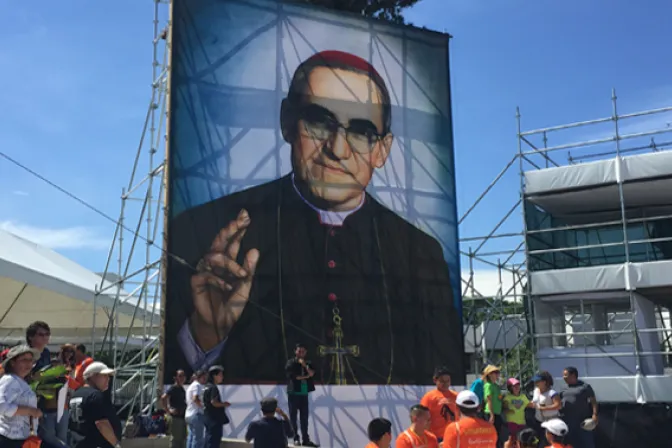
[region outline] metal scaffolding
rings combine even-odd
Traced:
[[[534,308],[530,294],[528,276],[528,260],[543,253],[567,251],[578,248],[553,248],[536,251],[528,250],[525,238],[536,233],[553,232],[559,229],[527,230],[525,226],[525,211],[523,205],[524,180],[523,175],[526,171],[536,170],[667,149],[672,148],[672,139],[669,139],[672,107],[652,109],[634,113],[618,114],[616,94],[612,91],[612,113],[609,117],[528,131],[522,131],[520,110],[516,110],[518,150],[495,178],[476,199],[459,220],[462,236],[469,227],[468,218],[483,209],[488,215],[493,209],[502,210],[502,200],[510,198],[511,206],[505,210],[490,232],[482,236],[465,236],[460,239],[463,270],[464,319],[467,348],[472,344],[475,348],[474,373],[487,363],[502,364],[505,375],[527,377],[537,366],[536,347],[538,339],[562,336],[583,341],[598,340],[600,335],[612,334],[614,338],[629,331],[636,338],[637,329],[634,323],[632,309],[610,315],[611,323],[628,315],[628,322],[620,322],[625,327],[617,330],[582,332],[572,328],[571,332],[534,335]],[[661,333],[661,343],[665,348],[659,354],[669,355],[671,333],[668,311],[659,306],[657,312],[660,328],[638,332],[654,331]],[[628,223],[647,222],[670,218],[665,216],[622,219],[607,223],[622,226],[624,242],[593,245],[588,247],[627,246],[644,241],[628,241],[626,232]],[[576,326],[577,318],[584,327],[590,319],[581,301],[580,307],[563,315],[564,327]],[[562,150],[567,150],[567,163],[559,162],[556,156]],[[518,176],[519,193],[515,194],[510,186],[515,181]],[[489,271],[490,278],[479,284],[479,278]],[[664,242],[672,238],[658,238],[645,241]],[[557,144],[549,146],[549,138],[556,138]],[[572,227],[590,229],[594,224]],[[493,276],[497,287],[493,293]],[[497,203],[493,208],[488,199]],[[626,213],[621,199],[622,214]],[[626,119],[632,125],[622,124]]]
[[[473,216],[480,221],[479,211],[483,210],[492,220],[493,228],[485,235],[463,236],[460,241],[463,271],[463,309],[466,347],[475,346],[472,372],[477,375],[486,364],[500,365],[505,376],[528,377],[536,368],[532,338],[527,289],[527,274],[524,235],[521,224],[522,199],[510,185],[520,174],[518,161],[527,162],[528,157],[515,154],[459,219],[460,235],[470,228],[469,217]],[[501,204],[509,199],[511,205],[505,208],[499,220],[492,219],[491,210],[501,210]]]
[[[96,335],[96,326],[94,321],[92,339],[92,352],[114,365],[117,373],[112,391],[113,401],[124,404],[122,410],[129,414],[149,411],[156,399],[156,377],[159,361],[159,346],[161,327],[160,311],[162,238],[164,217],[164,177],[165,157],[163,153],[165,136],[167,79],[169,47],[168,36],[168,10],[169,0],[154,0],[153,19],[151,96],[128,183],[122,190],[120,213],[102,276],[112,283],[103,288],[102,283],[97,290],[98,295],[112,288],[116,289],[115,302],[108,314],[109,318],[102,344],[95,345],[102,335]],[[134,304],[136,311],[132,317],[135,322],[137,311],[142,310],[142,335],[131,334],[132,324],[126,334],[119,334],[117,305],[124,302]],[[131,339],[140,340],[140,348],[131,348],[128,344]],[[116,260],[116,273],[113,265]]]
[[[522,132],[518,112],[518,153],[521,181],[521,192],[524,192],[523,172],[559,166],[550,156],[567,149],[567,165],[611,159],[620,167],[624,155],[635,155],[672,149],[672,107],[656,108],[633,113],[619,114],[616,92],[612,91],[610,116],[598,119]],[[652,216],[633,217],[623,193],[623,182],[620,178],[617,182],[619,207],[618,218],[570,225],[553,223],[550,212],[544,219],[548,221],[540,228],[528,229],[524,203],[522,209],[525,240],[525,257],[530,271],[541,263],[554,264],[558,257],[575,258],[570,264],[549,266],[548,269],[620,264],[627,266],[634,261],[656,261],[656,255],[650,253],[650,245],[672,241],[672,237],[654,238],[649,233],[647,224],[672,218],[669,212]],[[559,322],[552,331],[535,331],[531,345],[553,347],[594,347],[599,353],[571,355],[576,358],[597,357],[619,359],[630,357],[636,358],[636,375],[641,374],[640,367],[644,356],[669,356],[671,334],[669,304],[656,303],[656,328],[638,328],[632,288],[626,287],[627,303],[619,305],[611,301],[605,302],[609,310],[607,321],[599,323],[606,329],[596,329],[596,316],[583,298],[568,302],[558,308],[556,315]],[[656,333],[660,340],[660,350],[641,352],[639,339],[647,334]],[[621,353],[607,352],[604,347],[616,341],[631,340],[633,350]],[[618,240],[605,242],[600,239],[600,233],[612,226]],[[560,233],[565,234],[573,232],[574,240],[562,245],[551,239]],[[647,237],[639,239],[629,237],[633,225],[641,227]],[[530,299],[528,309],[532,310],[532,324],[538,323],[541,315]],[[530,241],[548,246],[541,249],[530,249]],[[589,231],[598,238],[597,243],[587,243]],[[580,251],[588,253],[580,258],[574,256]],[[548,146],[551,137],[558,143]],[[617,255],[609,253],[621,250]],[[539,356],[539,360],[550,359]]]
[[[618,116],[615,110],[616,100],[614,95],[614,115],[608,118],[532,131],[522,132],[518,113],[518,151],[459,219],[462,263],[465,341],[474,347],[473,371],[477,372],[487,363],[501,364],[505,375],[525,377],[536,369],[532,309],[527,278],[528,253],[525,242],[522,173],[530,169],[541,169],[559,165],[550,154],[562,150],[576,151],[585,147],[599,147],[601,152],[568,156],[569,163],[579,163],[586,160],[644,150],[657,150],[670,147],[672,142],[657,142],[652,138],[662,132],[641,132],[635,135],[623,135],[619,130],[619,120],[668,112],[671,108]],[[161,320],[159,316],[162,279],[161,265],[165,210],[164,190],[166,122],[170,44],[169,0],[154,0],[151,97],[128,184],[122,189],[120,213],[103,276],[112,281],[112,287],[116,288],[115,306],[110,311],[102,346],[96,343],[100,336],[93,327],[92,344],[94,352],[108,354],[118,373],[113,389],[113,399],[124,402],[129,413],[148,412],[157,400]],[[605,123],[613,123],[615,135],[576,143],[565,143],[548,147],[548,136],[558,131]],[[488,200],[495,200],[500,211],[502,199],[511,196],[511,205],[486,235],[465,235],[469,228],[469,218],[478,219],[481,208],[490,211]],[[143,335],[119,334],[116,303],[131,302],[142,312]],[[622,141],[651,136],[650,144],[623,148]],[[128,341],[139,337],[142,342],[140,349],[130,350]],[[616,148],[609,152],[602,145],[615,144]],[[541,136],[541,144],[533,139]],[[102,284],[97,293],[103,293]]]

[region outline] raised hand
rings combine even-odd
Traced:
[[[227,336],[242,313],[249,299],[250,292],[259,256],[258,249],[250,249],[245,255],[243,266],[236,263],[241,243],[251,222],[248,212],[243,208],[236,218],[220,231],[211,244],[210,250],[197,265],[197,273],[191,277],[191,290],[195,310],[191,317],[191,327],[195,340],[204,351],[213,347]]]

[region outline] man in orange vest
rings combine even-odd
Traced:
[[[374,418],[368,425],[367,431],[370,442],[366,446],[365,448],[390,448],[392,437],[391,433],[392,425],[390,421],[384,418]]]
[[[430,411],[427,407],[420,405],[413,405],[410,410],[411,425],[408,429],[399,435],[396,441],[396,448],[438,448],[439,444],[437,438],[432,432],[428,431],[430,423]]]
[[[78,344],[75,349],[75,366],[74,373],[69,376],[68,381],[68,387],[73,390],[76,390],[82,387],[85,383],[83,374],[86,369],[94,360],[86,354],[86,347],[82,344]]]
[[[440,443],[445,433],[446,426],[450,423],[457,420],[459,413],[456,404],[457,393],[450,389],[451,383],[451,372],[445,367],[437,367],[435,370],[433,380],[436,385],[436,389],[427,392],[419,403],[429,409],[431,421],[429,429],[437,438]]]
[[[480,401],[477,395],[473,392],[469,390],[463,390],[457,396],[456,403],[461,415],[459,420],[448,425],[444,434],[443,444],[443,448],[496,448],[497,444],[498,435],[494,425],[478,417],[480,405]]]

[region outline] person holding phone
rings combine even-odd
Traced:
[[[294,441],[295,446],[319,447],[318,445],[311,441],[308,431],[309,415],[309,394],[315,390],[314,379],[315,371],[312,366],[311,362],[307,359],[308,352],[306,346],[301,343],[297,343],[295,347],[295,356],[287,361],[285,369],[287,377],[287,389],[290,420],[292,425],[295,430]],[[302,437],[302,441],[299,437],[299,431],[297,427],[297,418],[300,414],[299,424]]]
[[[278,407],[278,401],[274,398],[266,398],[261,401],[261,411],[264,417],[250,423],[247,429],[245,437],[247,443],[254,441],[253,448],[267,448],[288,447],[288,439],[294,435],[293,429],[288,417],[284,411]],[[276,414],[281,418],[276,419]]]

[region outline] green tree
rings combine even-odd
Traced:
[[[524,382],[529,381],[534,374],[534,354],[531,348],[531,338],[527,338],[506,353],[506,360],[502,356],[501,366],[504,373],[509,377],[517,377]]]
[[[339,11],[345,11],[360,14],[366,17],[370,17],[401,24],[405,23],[403,15],[403,11],[421,0],[294,0],[298,3],[306,3]]]

